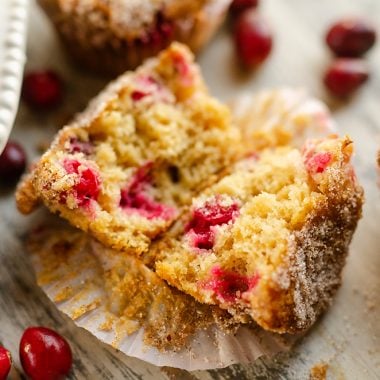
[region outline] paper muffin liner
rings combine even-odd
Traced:
[[[265,148],[286,145],[290,145],[301,148],[307,138],[314,138],[323,137],[337,132],[336,125],[327,106],[319,100],[309,95],[305,89],[299,88],[285,87],[281,88],[267,89],[257,93],[244,93],[238,96],[229,103],[236,123],[242,133],[246,148],[248,153]]]
[[[137,259],[126,256],[102,246],[87,235],[55,220],[48,216],[40,227],[31,232],[27,243],[38,284],[58,309],[74,321],[76,325],[85,329],[103,342],[111,345],[127,355],[135,357],[158,366],[165,366],[191,370],[220,368],[236,363],[249,363],[264,355],[271,356],[279,352],[288,350],[298,337],[292,336],[283,336],[266,332],[254,324],[250,325],[235,324],[231,316],[216,307],[200,304],[188,296],[170,287],[150,269]]]
[[[98,74],[116,76],[127,70],[136,68],[146,59],[156,55],[174,41],[178,41],[187,45],[195,52],[199,51],[209,40],[223,22],[229,6],[232,0],[208,0],[200,10],[195,12],[189,12],[186,16],[170,20],[170,28],[164,28],[158,32],[154,32],[151,36],[147,35],[132,39],[124,38],[113,33],[111,29],[105,31],[102,22],[98,28],[90,23],[86,23],[83,18],[77,19],[69,14],[65,14],[59,6],[58,0],[38,0],[41,6],[52,20],[63,44],[70,57],[82,68],[90,70]]]

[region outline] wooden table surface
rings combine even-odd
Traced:
[[[324,44],[323,37],[328,24],[342,16],[353,15],[369,16],[380,27],[380,0],[374,0],[262,0],[260,10],[272,25],[275,37],[274,51],[270,59],[261,69],[249,76],[241,74],[237,69],[228,28],[223,29],[199,58],[207,82],[213,94],[227,101],[244,90],[252,90],[283,85],[302,86],[329,103],[339,124],[340,132],[351,134],[356,144],[357,155],[355,161],[359,177],[366,191],[364,215],[355,237],[344,276],[344,283],[331,309],[292,353],[273,359],[262,359],[249,366],[235,365],[226,369],[188,373],[183,371],[166,368],[161,369],[133,358],[129,358],[100,343],[89,334],[77,328],[57,311],[37,286],[21,239],[33,224],[33,218],[20,217],[15,208],[12,190],[0,192],[0,343],[8,347],[14,355],[16,369],[11,374],[12,379],[22,378],[17,354],[19,340],[23,330],[30,325],[44,325],[54,327],[69,339],[74,352],[74,368],[70,379],[221,379],[307,379],[312,366],[321,362],[329,363],[328,379],[380,379],[380,271],[379,196],[376,185],[375,157],[380,141],[378,137],[380,130],[380,42],[367,57],[372,70],[370,82],[347,104],[328,99],[321,84],[321,76],[331,57]],[[35,4],[31,2],[27,57],[27,70],[50,67],[59,71],[67,82],[65,104],[53,114],[34,113],[21,104],[12,136],[25,146],[30,160],[40,154],[38,150],[74,112],[82,109],[88,100],[103,86],[103,82],[77,72],[65,59],[50,25]]]

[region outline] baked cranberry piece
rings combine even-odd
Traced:
[[[211,226],[221,225],[227,223],[234,218],[235,215],[238,210],[238,205],[234,203],[230,205],[224,205],[218,202],[218,200],[215,202],[206,202],[204,206],[196,209],[193,212],[193,217],[187,229],[191,229],[196,233],[205,231],[207,229]]]
[[[62,82],[59,76],[54,72],[50,70],[33,72],[25,74],[22,91],[22,98],[31,107],[39,109],[50,109],[56,106],[61,102],[63,89]]]
[[[148,96],[152,95],[161,96],[162,100],[166,98],[166,92],[162,85],[158,82],[151,76],[139,76],[135,82],[136,89],[132,90],[131,97],[134,102],[137,102]]]
[[[172,56],[172,58],[175,69],[177,72],[183,85],[187,85],[190,86],[193,84],[194,78],[194,74],[191,67],[188,62],[186,58],[180,53],[178,52],[174,52]]]
[[[247,292],[255,287],[259,279],[258,275],[251,277],[245,276],[231,271],[227,271],[216,265],[211,271],[211,279],[204,284],[204,287],[213,291],[218,298],[225,302],[233,302],[237,299],[242,297],[243,293]]]
[[[135,102],[140,100],[148,95],[149,95],[149,94],[140,90],[135,90],[131,93],[131,97],[134,102],[135,100]]]
[[[0,184],[11,184],[18,180],[21,175],[24,171],[26,166],[26,155],[24,150],[17,142],[9,141],[6,145],[3,151],[0,156]]]
[[[143,216],[149,219],[153,219],[157,218],[162,219],[169,219],[173,216],[174,212],[172,208],[154,201],[152,198],[142,192],[141,193],[132,191],[125,189],[121,191],[120,207],[127,210],[139,212]]]
[[[334,53],[338,56],[347,57],[360,57],[374,46],[376,39],[376,32],[373,26],[368,21],[357,18],[353,18],[351,19],[341,20],[332,25],[328,31],[326,38],[327,44],[332,51]]]
[[[257,7],[259,2],[258,0],[233,0],[229,10],[230,10],[231,15],[235,17],[239,15],[243,12],[249,9]]]
[[[55,380],[64,378],[70,372],[72,365],[72,353],[68,342],[60,335],[56,332],[46,327],[30,327],[24,331],[20,343],[19,351],[21,364],[26,374],[33,380]]]
[[[137,212],[148,219],[153,219],[157,218],[162,219],[171,219],[175,213],[175,209],[171,207],[155,201],[147,192],[148,189],[151,185],[152,180],[151,175],[152,163],[147,163],[147,164],[139,168],[131,182],[126,188],[121,190],[119,207],[132,212]]]
[[[269,27],[265,20],[258,15],[256,11],[252,10],[243,13],[237,20],[234,31],[234,38],[236,50],[240,60],[246,67],[256,66],[265,61],[269,55],[272,49],[272,35]]]
[[[236,203],[228,204],[223,204],[219,197],[206,202],[202,207],[194,209],[191,221],[188,224],[185,228],[186,232],[190,234],[193,246],[196,248],[208,250],[213,249],[215,236],[213,227],[220,225],[226,224],[235,219],[239,212],[239,208]]]
[[[74,137],[70,139],[69,152],[72,153],[82,153],[86,155],[91,155],[89,154],[93,153],[94,148],[92,143],[88,141],[82,141]]]
[[[10,353],[7,349],[1,346],[0,347],[0,380],[5,380],[7,377],[10,371],[12,365],[12,361]]]
[[[369,77],[369,71],[367,63],[363,59],[347,58],[341,58],[336,60],[331,64],[326,73],[324,79],[325,87],[333,94],[340,97],[346,97],[351,95],[367,81]]]
[[[307,158],[306,157],[305,164],[307,169],[309,173],[313,174],[322,173],[324,172],[331,161],[332,159],[332,154],[328,152],[320,152],[314,154]]]
[[[173,37],[174,33],[174,26],[171,22],[163,20],[158,23],[158,29],[161,35],[163,36],[164,40],[169,40]]]
[[[92,200],[96,201],[100,192],[100,184],[101,182],[98,174],[92,168],[86,167],[77,160],[66,159],[63,164],[65,169],[68,174],[72,174],[74,173],[79,175],[79,181],[74,185],[75,196],[79,207],[85,207],[89,205]]]

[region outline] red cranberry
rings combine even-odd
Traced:
[[[44,109],[48,109],[52,108],[60,103],[62,99],[62,83],[60,77],[53,71],[48,70],[46,71],[32,72],[27,74],[24,78],[22,96],[25,102],[33,108]]]
[[[20,349],[19,349],[21,364],[26,374],[33,380],[55,380],[63,378],[68,374],[72,366],[72,353],[69,345],[65,339],[55,331],[45,327],[31,327],[25,330],[20,342]]]
[[[159,29],[162,35],[165,39],[171,39],[174,33],[174,27],[172,23],[168,22],[161,22],[163,23],[159,24]]]
[[[328,152],[320,152],[315,154],[314,154],[309,157],[306,157],[305,162],[306,167],[308,171],[312,174],[321,173],[323,173],[332,160],[332,154]]]
[[[376,38],[376,32],[373,26],[365,20],[359,19],[346,19],[333,24],[328,31],[326,37],[326,41],[331,50],[338,56],[347,57],[359,57],[366,53],[374,45]]]
[[[10,353],[7,349],[1,346],[0,347],[0,380],[5,380],[7,377],[10,371],[12,363],[12,361]]]
[[[132,100],[136,102],[142,99],[148,95],[147,93],[139,90],[134,90],[131,94],[131,96]]]
[[[262,63],[270,54],[272,47],[272,37],[270,29],[267,23],[254,11],[247,11],[242,14],[237,21],[234,32],[235,44],[238,56],[243,64],[246,66],[255,66]]]
[[[218,198],[217,198],[205,203],[202,207],[196,208],[193,212],[192,219],[185,228],[186,232],[191,233],[194,247],[201,249],[209,250],[213,248],[215,236],[214,237],[213,226],[223,225],[235,220],[239,213],[239,206],[235,203],[228,206],[221,204]]]
[[[84,167],[80,170],[81,163],[78,160],[66,159],[63,164],[64,167],[67,173],[71,174],[74,173],[79,175],[79,181],[74,187],[76,198],[79,206],[84,207],[88,206],[92,200],[96,201],[99,195],[100,191],[101,180],[96,172],[91,168],[86,168]],[[65,197],[62,198],[65,200]]]
[[[223,269],[216,265],[211,271],[211,279],[204,284],[204,288],[212,290],[219,299],[225,302],[234,302],[237,298],[241,298],[242,294],[254,288],[257,284],[259,280],[259,276],[257,275],[250,277],[245,276],[231,271],[227,271]]]
[[[155,201],[145,190],[151,185],[151,171],[153,164],[150,162],[139,168],[132,179],[131,183],[125,188],[121,190],[120,197],[120,207],[131,212],[137,212],[148,219],[153,219],[157,218],[162,219],[171,219],[175,213],[175,209],[171,207]]]
[[[233,0],[233,1],[230,7],[230,12],[233,16],[237,16],[239,15],[243,12],[249,9],[257,7],[259,2],[258,0]]]
[[[15,182],[21,175],[24,171],[26,166],[26,155],[24,150],[18,143],[9,141],[6,145],[3,152],[0,156],[0,184],[9,184]]]
[[[161,12],[157,17],[155,29],[153,31],[154,34],[158,35],[156,39],[160,46],[161,42],[165,42],[173,37],[174,31],[174,25],[172,21],[168,20],[167,21]]]
[[[369,71],[366,62],[360,59],[348,58],[341,58],[336,60],[331,64],[326,73],[324,79],[325,84],[332,94],[342,97],[348,96],[355,92],[362,84],[366,82],[369,76]]]

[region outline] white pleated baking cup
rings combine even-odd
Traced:
[[[85,234],[71,229],[55,227],[56,222],[47,216],[43,223],[44,227],[31,234],[29,240],[35,240],[34,249],[30,244],[31,262],[38,282],[41,288],[58,309],[72,320],[78,326],[88,331],[101,341],[112,346],[125,354],[158,366],[167,366],[191,371],[221,368],[238,363],[249,364],[263,356],[271,357],[280,352],[288,351],[300,336],[284,336],[267,332],[260,328],[250,328],[242,325],[235,331],[229,333],[223,330],[214,322],[205,329],[196,329],[179,351],[167,349],[163,351],[146,344],[144,337],[145,329],[141,327],[129,334],[120,331],[119,317],[111,311],[113,299],[106,289],[103,274],[113,267],[116,253],[110,255],[110,250],[105,248],[98,243],[79,245],[69,255],[56,249],[58,240],[60,246],[65,245],[65,236],[72,240],[74,233]],[[163,308],[152,306],[148,316],[156,314],[158,322]],[[157,276],[146,267],[145,272],[150,271],[148,276]],[[175,325],[176,317],[173,313],[173,323],[168,322],[171,326]],[[136,322],[133,318],[126,322],[132,324]],[[126,264],[125,271],[133,266]],[[134,268],[138,265],[136,259],[130,258],[135,261]],[[156,329],[160,332],[159,322]],[[123,318],[123,326],[127,325]],[[65,229],[70,233],[65,235]]]
[[[301,148],[306,140],[310,138],[323,138],[331,134],[337,133],[337,126],[328,107],[320,100],[310,95],[307,90],[303,88],[285,87],[267,89],[257,92],[245,92],[232,99],[230,106],[236,123],[246,138],[259,133],[269,136],[276,133],[276,129],[281,124],[282,131],[290,136],[289,145]]]

